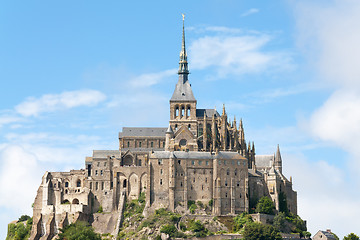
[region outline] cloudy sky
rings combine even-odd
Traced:
[[[7,223],[24,214],[32,214],[31,207],[43,174],[47,171],[62,171],[83,168],[85,156],[90,156],[93,149],[117,149],[117,133],[124,126],[143,126],[166,127],[169,116],[169,100],[176,83],[182,28],[181,13],[186,13],[186,35],[191,83],[199,108],[220,108],[225,104],[229,117],[243,119],[247,141],[255,141],[256,154],[272,154],[280,143],[286,176],[293,178],[294,188],[298,193],[298,214],[308,222],[308,230],[314,235],[319,229],[331,229],[340,236],[353,232],[359,234],[360,218],[359,168],[360,164],[360,40],[360,2],[356,0],[313,0],[295,1],[288,0],[262,1],[239,0],[159,1],[38,1],[2,1],[0,9],[0,239],[5,239]]]

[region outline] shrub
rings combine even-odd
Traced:
[[[239,232],[244,226],[253,222],[252,217],[247,213],[243,212],[242,214],[236,216],[233,220],[234,220],[233,231],[235,232]]]
[[[100,204],[99,210],[98,208],[98,213],[103,213],[103,208]]]
[[[160,230],[161,234],[162,233],[168,234],[171,237],[173,237],[177,231],[176,227],[175,226],[170,224],[167,224],[163,226],[162,227]]]
[[[28,221],[26,220],[30,219],[30,216],[26,215],[22,215],[18,220],[18,222]]]
[[[211,199],[208,204],[211,208],[213,205],[213,199]]]
[[[286,216],[284,212],[279,212],[278,215],[275,216],[273,222],[273,226],[279,230],[279,231],[284,232],[286,229]]]
[[[200,201],[197,201],[197,204],[201,209],[204,208],[204,204]]]
[[[346,236],[344,236],[344,240],[359,240],[359,236],[358,236],[355,234],[353,233],[351,233]]]
[[[256,206],[256,212],[259,213],[269,214],[273,215],[275,207],[272,201],[269,197],[265,196],[261,198],[260,199]]]
[[[58,236],[58,240],[76,239],[98,240],[102,240],[100,234],[94,232],[93,228],[86,222],[77,222],[69,225],[60,230],[61,233]]]
[[[243,238],[245,240],[256,240],[260,239],[273,240],[281,240],[282,238],[278,230],[274,227],[270,225],[266,225],[259,223],[254,223],[256,222],[249,224],[244,227]]]

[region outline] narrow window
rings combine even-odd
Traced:
[[[95,174],[97,177],[98,174],[98,170],[95,170]]]
[[[77,187],[81,187],[81,180],[78,180],[77,183]]]
[[[207,183],[207,178],[205,178],[205,183]]]
[[[238,188],[240,186],[240,182],[238,180],[237,185]]]
[[[139,142],[139,148],[143,147],[142,146],[142,142]]]
[[[199,165],[202,165],[202,161],[200,160],[198,161]]]
[[[191,124],[188,125],[188,130],[191,130]]]
[[[163,173],[163,169],[160,169],[160,173],[162,176]]]
[[[101,190],[104,190],[104,182],[102,182],[101,185]]]
[[[162,165],[162,159],[158,159],[158,165]]]
[[[130,146],[130,142],[128,140],[127,144],[127,148],[131,147]]]
[[[160,179],[160,185],[162,185],[162,179]]]
[[[187,110],[187,117],[190,117],[190,105]]]
[[[181,160],[178,160],[178,164],[180,165],[181,164]]]
[[[141,159],[138,161],[138,165],[141,166],[142,166],[142,160]]]
[[[182,107],[181,112],[181,116],[182,118],[185,114],[185,109],[186,108]]]
[[[96,182],[96,190],[98,190],[98,182]]]
[[[65,187],[68,187],[69,185],[69,183],[67,182],[65,182]]]
[[[231,170],[227,169],[227,175],[229,175],[230,171]]]
[[[235,169],[234,174],[236,177],[237,175],[237,169]]]
[[[192,161],[192,165],[195,165],[195,161],[193,159]]]
[[[124,179],[123,184],[123,188],[126,188],[127,184],[126,179]]]
[[[182,181],[180,184],[181,188],[183,185]]]
[[[177,131],[178,126],[179,125],[175,124],[175,131]]]
[[[237,165],[240,165],[240,161],[237,161]]]
[[[210,165],[209,164],[209,161],[206,161],[206,166]]]
[[[228,196],[228,194],[226,192],[225,195],[226,199]]]
[[[151,142],[151,148],[153,148],[154,144],[155,143]]]
[[[175,117],[178,117],[179,115],[179,107],[177,106],[175,110]]]
[[[100,173],[101,176],[103,176],[103,170],[101,170]]]
[[[90,182],[90,190],[92,190],[92,182]]]
[[[203,184],[202,186],[202,190],[204,190]]]
[[[225,182],[225,186],[228,186],[228,183],[226,179]]]
[[[110,189],[113,189],[113,182],[111,182],[110,185]]]
[[[99,167],[100,166],[100,162],[97,162],[97,166]]]
[[[104,163],[104,167],[106,167],[107,163],[105,161]]]

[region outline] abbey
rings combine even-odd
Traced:
[[[275,155],[255,155],[255,144],[246,143],[242,121],[229,120],[224,105],[221,114],[215,109],[199,109],[188,78],[189,73],[185,43],[184,26],[178,74],[179,78],[170,101],[170,118],[168,126],[163,128],[140,128],[124,127],[119,134],[119,150],[94,150],[91,157],[85,157],[85,168],[68,172],[45,172],[34,202],[32,231],[30,239],[50,239],[58,233],[58,229],[78,220],[89,221],[98,232],[117,235],[122,217],[122,212],[125,201],[138,198],[141,193],[146,195],[145,216],[159,208],[165,208],[185,214],[189,214],[188,201],[200,201],[206,204],[212,203],[212,215],[235,215],[252,209],[261,196],[270,196],[278,211],[285,203],[290,212],[297,214],[297,194],[292,188],[292,183],[282,173],[282,159],[278,145]]]

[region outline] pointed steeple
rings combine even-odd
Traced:
[[[274,166],[275,164],[275,169],[279,170],[281,174],[282,172],[282,160],[280,152],[279,144],[278,143],[277,150],[275,157],[275,161]]]
[[[187,56],[185,44],[185,37],[184,18],[184,14],[183,16],[183,24],[182,41],[182,45],[180,53],[179,68],[178,72],[179,78],[178,82],[176,85],[174,92],[170,101],[196,101],[192,91],[191,86],[188,80],[188,73],[189,75],[188,67]]]
[[[180,54],[179,69],[178,73],[179,75],[182,74],[184,75],[184,79],[183,77],[184,82],[187,81],[187,75],[189,74],[188,67],[187,57],[185,43],[185,35],[184,20],[185,16],[186,15],[182,14],[183,18],[183,24],[182,41],[182,46]],[[186,75],[186,79],[185,77]]]

